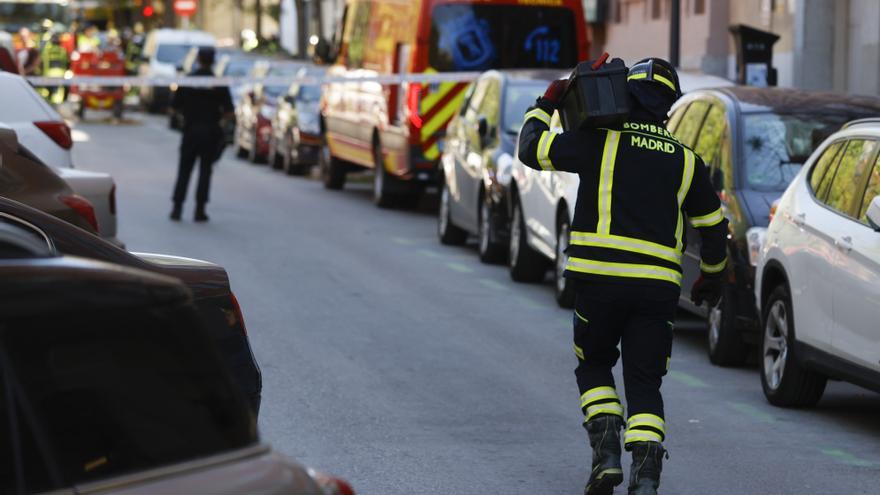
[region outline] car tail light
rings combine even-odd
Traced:
[[[240,305],[234,293],[230,293],[230,297],[234,312],[237,319],[241,324],[242,331],[245,336],[247,336],[247,331],[245,321],[242,314],[241,310]]]
[[[115,195],[116,191],[116,186],[114,182],[109,195],[109,210],[111,214],[115,215],[116,213],[116,199]]]
[[[68,195],[63,195],[58,198],[63,203],[72,209],[89,223],[97,234],[99,232],[98,223],[93,205],[86,199],[76,195],[66,196]]]
[[[328,476],[324,474],[310,470],[308,472],[321,490],[322,495],[355,495],[353,488],[345,481],[341,479]]]
[[[752,267],[756,267],[760,259],[760,255],[766,239],[767,229],[762,227],[753,227],[747,230],[746,236],[749,258],[749,262]]]
[[[775,216],[778,209],[780,200],[776,198],[772,203],[769,210],[768,217],[768,222],[772,222]]]
[[[407,92],[407,106],[410,122],[418,129],[422,128],[423,122],[419,114],[419,110],[422,86],[418,84],[413,83],[409,85]]]
[[[38,121],[33,123],[57,144],[64,149],[70,149],[73,144],[70,128],[65,122],[61,121]]]

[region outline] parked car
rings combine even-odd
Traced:
[[[17,75],[0,73],[0,125],[5,125],[14,130],[20,143],[47,165],[69,185],[75,193],[89,201],[94,209],[98,233],[107,240],[121,246],[122,242],[117,239],[117,222],[115,198],[115,183],[110,174],[73,169],[71,149],[73,145],[70,129],[58,112],[41,97],[25,79]]]
[[[755,292],[762,313],[761,380],[764,393],[770,403],[781,406],[811,406],[821,398],[828,378],[843,379],[880,392],[880,334],[877,330],[880,319],[880,166],[880,118],[853,122],[826,140],[812,155],[782,196],[759,254]]]
[[[338,55],[328,71],[329,76],[336,78],[473,71],[496,69],[571,68],[589,55],[582,2],[570,0],[547,2],[511,2],[504,0],[423,0],[407,2],[392,0],[347,0],[339,46],[334,50]],[[367,168],[374,170],[374,203],[381,206],[399,203],[414,205],[426,187],[434,185],[440,176],[438,166],[447,124],[460,106],[467,86],[465,82],[417,83],[389,85],[378,82],[343,82],[330,82],[325,88],[322,110],[325,127],[326,146],[321,155],[321,169],[325,188],[343,189],[348,171]]]
[[[233,292],[225,269],[210,262],[180,257],[145,253],[131,253],[120,248],[68,223],[21,203],[5,198],[0,192],[0,222],[30,229],[48,244],[54,253],[82,257],[146,271],[179,279],[191,290],[196,308],[202,321],[219,348],[226,363],[254,410],[258,412],[261,400],[262,383],[260,370],[251,350],[243,317],[240,308]]]
[[[25,203],[32,207],[54,216],[84,231],[86,235],[98,234],[98,225],[94,208],[88,200],[75,194],[67,183],[18,142],[16,132],[7,127],[0,125],[0,197],[8,198]]]
[[[145,42],[143,52],[144,63],[140,64],[139,75],[143,77],[174,77],[182,67],[185,57],[192,47],[213,47],[217,44],[213,35],[204,31],[171,29],[163,28],[150,31]],[[150,112],[157,113],[163,111],[168,105],[170,101],[170,87],[164,86],[143,85],[141,89],[140,97],[142,102]]]
[[[282,169],[290,175],[304,175],[317,163],[323,142],[320,111],[321,86],[317,84],[301,84],[295,81],[288,89],[286,93],[277,100],[277,107],[271,123],[272,132],[269,143],[268,162],[275,168]],[[321,77],[324,71],[318,68],[301,68],[296,77]]]
[[[692,229],[687,232],[688,243],[682,263],[683,275],[680,307],[708,317],[708,354],[713,364],[734,365],[744,362],[750,349],[760,344],[760,320],[754,295],[755,254],[759,239],[750,228],[767,228],[772,203],[780,196],[818,144],[849,120],[880,114],[880,98],[817,93],[790,89],[733,87],[722,89],[694,91],[683,97],[673,108],[667,127],[683,144],[692,148],[704,161],[722,203],[722,209],[731,224],[728,245],[729,261],[723,298],[712,310],[694,306],[690,300],[690,288],[699,275],[699,237]]]
[[[510,203],[511,171],[518,133],[526,111],[544,91],[550,81],[563,76],[559,71],[548,70],[534,71],[492,71],[482,74],[469,89],[462,104],[448,126],[441,162],[442,178],[440,205],[438,216],[438,235],[443,244],[462,244],[469,234],[477,235],[479,258],[486,263],[500,261],[507,255],[510,233]]]
[[[231,379],[215,345],[200,322],[188,288],[170,277],[81,258],[49,257],[39,251],[22,257],[32,240],[16,240],[0,230],[0,253],[16,250],[15,257],[0,260],[0,372],[4,392],[0,398],[0,415],[7,432],[0,464],[0,492],[21,494],[44,493],[104,493],[108,494],[163,493],[329,495],[354,493],[346,482],[318,474],[278,454],[258,438],[254,415]]]
[[[291,83],[281,84],[274,82],[268,85],[261,82],[249,86],[244,91],[240,102],[236,109],[236,122],[235,143],[238,156],[242,158],[246,158],[253,163],[262,163],[266,161],[269,151],[269,143],[272,132],[272,120],[277,108],[278,100],[288,89]],[[252,72],[252,76],[258,78],[289,78],[291,81],[303,65],[302,63],[283,60],[265,60],[256,63]]]
[[[219,77],[245,77],[249,75],[253,69],[257,61],[256,57],[248,55],[242,52],[230,52],[218,56],[215,65],[215,75]],[[241,99],[241,90],[245,85],[234,85],[229,88],[234,106],[238,106]]]

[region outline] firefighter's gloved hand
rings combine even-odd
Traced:
[[[568,85],[568,79],[557,79],[550,83],[543,96],[543,99],[549,103],[555,106],[559,104],[564,93]]]
[[[691,300],[697,306],[701,306],[704,302],[708,303],[710,308],[715,307],[721,298],[723,287],[723,278],[720,274],[713,276],[705,276],[705,274],[701,274],[694,284],[691,290]]]

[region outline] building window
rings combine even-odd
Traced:
[[[694,0],[694,13],[697,15],[704,14],[706,5],[705,4],[705,0]]]
[[[661,0],[651,0],[651,19],[660,19],[662,11],[661,6]]]

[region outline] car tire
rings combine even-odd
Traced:
[[[322,148],[319,162],[321,174],[322,182],[325,188],[331,190],[342,190],[346,181],[346,171],[345,164],[340,160],[332,155],[328,146],[325,144]]]
[[[375,205],[381,208],[388,208],[393,206],[396,198],[389,191],[391,183],[394,179],[389,175],[385,169],[380,144],[376,141],[373,146],[374,173],[373,188],[373,201]]]
[[[307,172],[308,168],[293,160],[292,151],[293,153],[293,145],[291,137],[289,135],[285,137],[286,143],[285,148],[286,148],[285,152],[281,154],[281,166],[287,175],[303,175]]]
[[[827,377],[804,367],[795,352],[794,325],[791,296],[787,286],[781,285],[773,290],[764,305],[761,362],[761,383],[766,398],[771,404],[782,407],[801,407],[815,405],[820,399],[827,384]]]
[[[543,280],[547,270],[547,264],[543,257],[528,244],[526,227],[521,208],[521,204],[517,198],[514,203],[513,213],[511,217],[511,232],[509,245],[508,262],[509,272],[512,279],[518,282],[539,282]]]
[[[76,114],[79,120],[82,121],[85,119],[85,108],[86,110],[85,102],[83,101],[82,100],[77,108]]]
[[[114,103],[112,111],[112,115],[115,119],[120,120],[122,119],[124,111],[124,102],[122,98]]]
[[[283,167],[278,153],[276,140],[274,136],[270,138],[268,155],[267,156],[267,162],[272,168],[277,170]]]
[[[251,146],[248,151],[247,158],[251,163],[256,164],[260,164],[264,163],[265,158],[258,153],[257,134],[256,128],[251,139]]]
[[[722,296],[715,308],[710,308],[707,320],[707,352],[710,362],[718,366],[732,367],[745,365],[750,348],[743,340],[737,324],[736,299],[735,287],[731,284],[725,283],[723,289]]]
[[[497,243],[492,237],[492,232],[497,230],[493,228],[492,222],[491,205],[484,193],[480,193],[479,208],[477,213],[478,221],[478,251],[480,260],[485,263],[496,263],[502,260],[505,253],[506,245]]]
[[[555,295],[556,300],[559,306],[563,308],[569,309],[574,307],[575,297],[574,282],[564,276],[567,257],[565,253],[570,241],[570,222],[566,215],[559,220],[557,228],[557,238],[556,257],[554,261]]]
[[[438,210],[438,237],[441,244],[448,245],[463,245],[467,238],[467,232],[454,224],[451,218],[451,196],[447,185],[444,180],[441,185],[440,200],[440,204]]]

